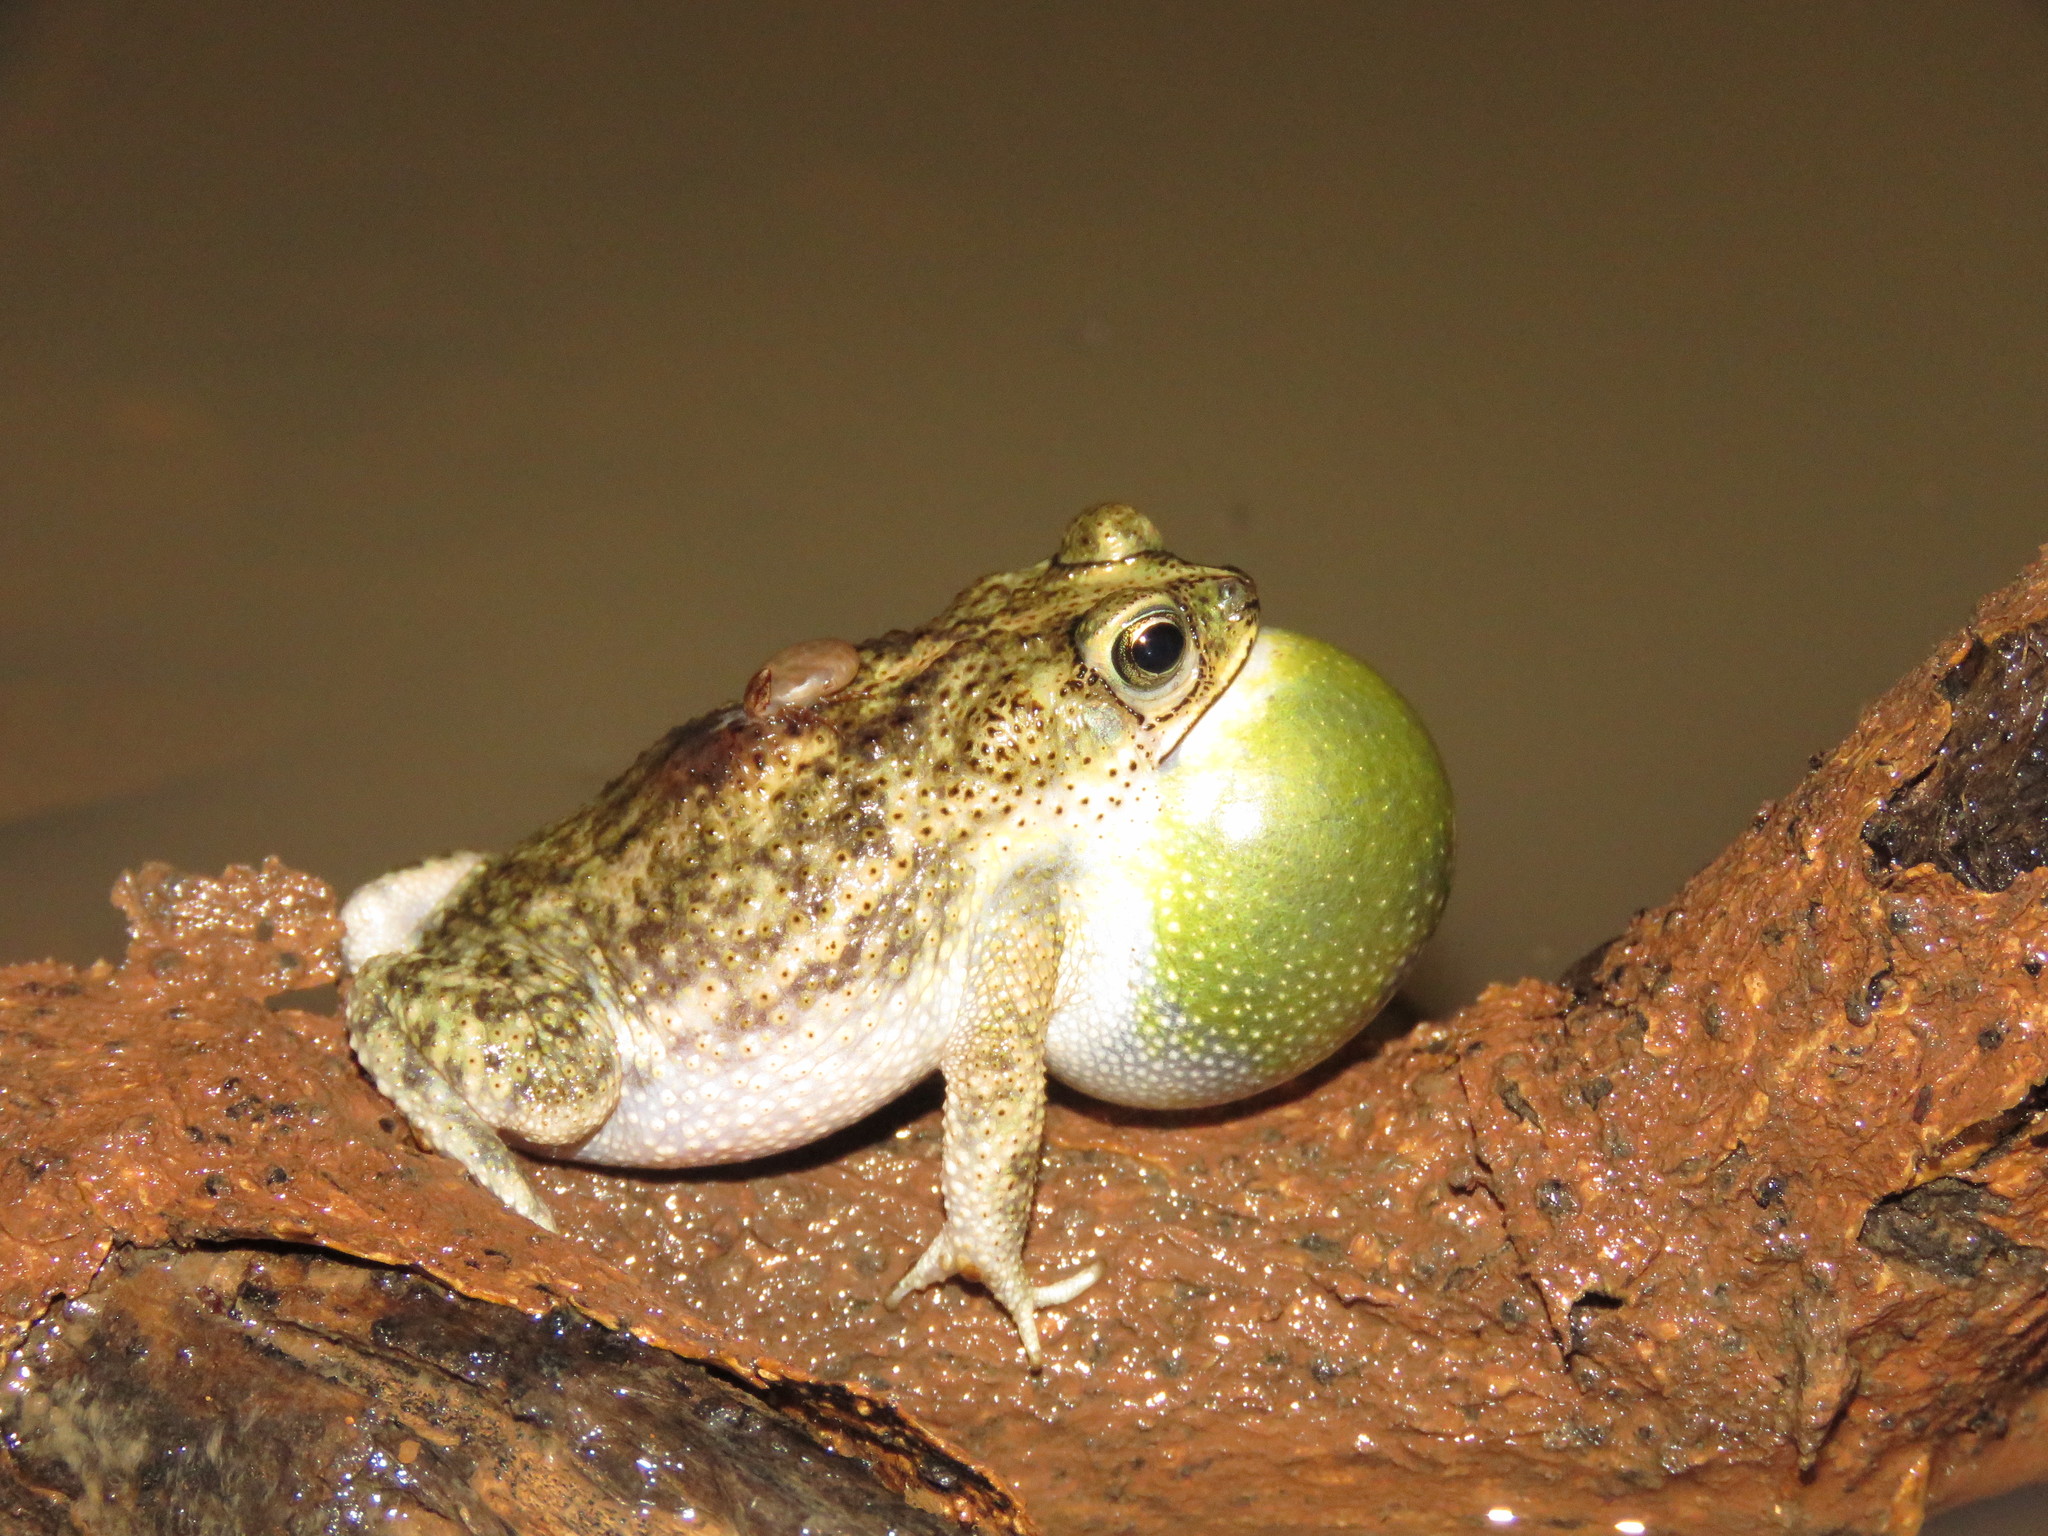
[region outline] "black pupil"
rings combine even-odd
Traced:
[[[1186,638],[1180,626],[1170,619],[1160,618],[1145,622],[1133,632],[1128,643],[1127,653],[1136,671],[1156,677],[1170,672],[1180,660],[1185,650]]]

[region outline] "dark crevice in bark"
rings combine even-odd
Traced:
[[[1977,638],[1963,658],[1944,675],[1939,688],[1950,703],[1951,725],[1931,763],[1888,799],[1864,826],[1864,837],[1879,870],[1899,870],[1930,863],[1972,889],[1984,892],[2005,891],[2019,875],[2048,863],[2048,624],[2035,624],[1986,642]]]
[[[2041,1262],[2042,1250],[2017,1244],[1980,1217],[2007,1212],[2010,1202],[1966,1180],[1947,1176],[1880,1200],[1865,1217],[1858,1236],[1864,1247],[1953,1284],[1974,1284],[1992,1270]]]

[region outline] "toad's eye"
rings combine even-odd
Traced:
[[[1155,688],[1172,677],[1180,666],[1188,648],[1185,622],[1177,612],[1153,610],[1140,615],[1128,624],[1119,635],[1112,650],[1112,660],[1119,677],[1129,686],[1141,690]]]
[[[1209,674],[1208,629],[1199,629],[1189,611],[1164,592],[1115,596],[1077,621],[1073,637],[1079,661],[1102,682],[1124,708],[1136,714],[1150,732],[1161,730],[1197,692]],[[1170,751],[1185,723],[1169,737],[1151,738],[1150,749],[1162,754]],[[1219,634],[1234,644],[1250,636],[1226,622],[1217,626]]]

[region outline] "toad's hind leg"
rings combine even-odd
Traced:
[[[476,1180],[514,1210],[552,1231],[556,1223],[499,1134],[500,1130],[542,1147],[568,1147],[588,1138],[608,1119],[618,1100],[621,1076],[613,1032],[598,998],[561,968],[527,956],[495,955],[485,977],[474,967],[452,968],[423,955],[406,953],[374,957],[355,976],[348,1007],[349,1034],[359,1060],[379,1089],[397,1105],[426,1144],[456,1159]]]
[[[1099,1262],[1048,1286],[1033,1286],[1023,1263],[1023,1250],[1037,1183],[1045,1098],[1045,1035],[1054,997],[1061,947],[1057,888],[1049,876],[1034,874],[1013,878],[982,918],[973,945],[962,1017],[949,1038],[941,1063],[945,1083],[943,1191],[946,1215],[941,1232],[886,1300],[892,1308],[917,1290],[957,1274],[982,1281],[1015,1321],[1028,1362],[1034,1369],[1041,1363],[1035,1311],[1071,1300],[1101,1277]]]

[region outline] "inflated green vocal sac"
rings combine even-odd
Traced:
[[[457,854],[373,880],[346,905],[350,1034],[361,1062],[422,1135],[515,1209],[543,1225],[553,1220],[502,1136],[549,1155],[625,1167],[684,1167],[743,1160],[810,1142],[876,1109],[937,1068],[946,1079],[943,1228],[888,1301],[959,1274],[983,1282],[1015,1319],[1028,1360],[1040,1358],[1034,1313],[1085,1291],[1100,1266],[1037,1287],[1022,1261],[1037,1173],[1047,1073],[1113,1102],[1164,1107],[1216,1103],[1283,1081],[1331,1053],[1383,1004],[1441,911],[1450,853],[1449,797],[1434,749],[1408,708],[1370,669],[1321,642],[1261,626],[1250,578],[1167,554],[1152,523],[1126,506],[1099,506],[1074,520],[1053,560],[981,579],[929,624],[867,642],[813,641],[786,648],[755,673],[741,700],[670,732],[584,808],[498,855]]]
[[[1372,669],[1330,645],[1285,630],[1263,629],[1236,681],[1193,728],[1160,770],[1162,811],[1142,849],[1157,946],[1153,984],[1146,991],[1136,1028],[1148,1051],[1181,1067],[1182,1092],[1165,1091],[1149,1102],[1165,1107],[1219,1102],[1283,1081],[1324,1059],[1379,1011],[1436,923],[1448,890],[1452,812],[1447,784],[1431,740],[1404,700]]]

